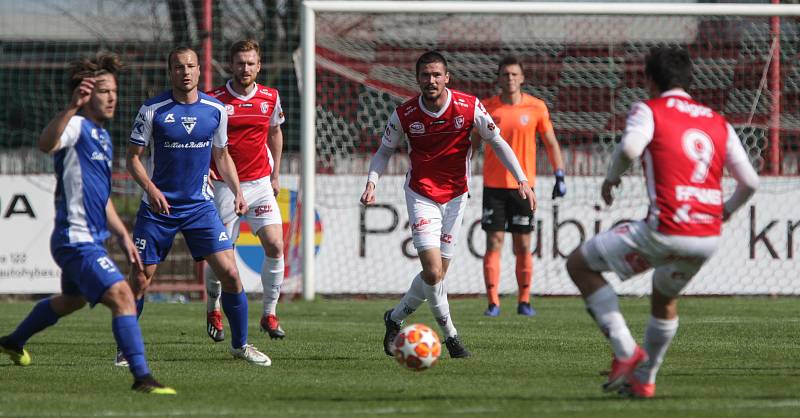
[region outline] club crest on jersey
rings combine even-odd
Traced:
[[[174,114],[172,113],[168,113],[170,114],[167,114],[164,120],[164,123],[174,123],[175,121]]]
[[[529,116],[527,115],[521,115],[520,118],[520,124],[523,125],[527,125],[529,121]]]
[[[266,114],[269,108],[269,104],[266,102],[262,102],[260,106],[261,112],[264,114]]]
[[[184,116],[182,117],[181,118],[182,124],[187,133],[188,134],[192,134],[191,133],[194,128],[195,127],[197,118],[188,116]]]
[[[460,115],[455,117],[454,122],[455,128],[460,129],[464,126],[464,116],[462,115]]]
[[[425,132],[425,128],[424,124],[418,121],[414,122],[409,125],[409,132],[413,134],[422,134]]]
[[[229,104],[227,104],[225,105],[226,113],[229,115],[233,115],[235,110],[233,105]]]

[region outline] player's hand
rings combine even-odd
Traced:
[[[131,239],[126,233],[124,237],[120,237],[118,241],[120,247],[123,253],[126,254],[126,257],[129,263],[133,265],[136,265],[139,271],[144,271],[144,267],[142,262],[141,257],[137,249]]]
[[[367,206],[372,204],[376,201],[375,194],[375,185],[372,181],[368,181],[365,187],[365,189],[361,196],[360,200],[362,204]]]
[[[537,207],[537,201],[535,193],[530,187],[527,181],[519,182],[519,186],[518,190],[520,197],[528,201],[531,211],[535,211]]]
[[[280,191],[280,183],[278,178],[276,177],[271,177],[271,185],[275,196],[279,196],[278,195]]]
[[[79,85],[74,89],[71,100],[70,105],[71,107],[78,108],[82,107],[84,104],[88,103],[91,97],[91,94],[94,89],[96,81],[93,77],[88,77],[83,79]]]
[[[614,201],[614,197],[612,192],[614,188],[618,187],[620,183],[620,179],[615,180],[617,181],[612,182],[606,179],[605,179],[601,187],[601,195],[604,201],[608,206],[612,205],[613,201]]]
[[[148,201],[152,212],[157,214],[168,215],[170,214],[170,206],[166,198],[163,194],[158,188],[153,185],[153,186],[148,189]]]
[[[235,212],[238,217],[244,214],[248,211],[248,206],[240,190],[236,195],[234,202]]]
[[[552,199],[554,200],[558,197],[562,197],[566,195],[567,189],[565,181],[563,169],[557,169],[555,172],[555,184],[552,193]]]

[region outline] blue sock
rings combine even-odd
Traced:
[[[18,326],[15,331],[8,336],[10,340],[18,344],[21,349],[33,335],[56,323],[60,317],[53,309],[49,298],[39,301],[28,315]]]
[[[121,350],[129,364],[129,368],[135,378],[142,378],[150,373],[145,357],[144,352],[145,352],[143,338],[136,317],[132,315],[124,315],[112,318],[112,329],[117,345]]]
[[[232,335],[231,344],[233,348],[240,348],[246,344],[248,334],[247,330],[248,324],[248,304],[245,292],[243,291],[237,294],[221,291],[221,302],[223,310],[228,320]]]
[[[140,297],[142,298],[136,300],[136,304],[137,314],[136,316],[137,320],[140,318],[143,310],[144,302],[144,297]]]

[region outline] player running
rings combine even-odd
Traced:
[[[265,255],[261,273],[261,280],[263,288],[263,311],[259,328],[273,339],[281,339],[286,336],[276,315],[276,309],[284,276],[283,231],[281,215],[276,198],[280,190],[279,171],[283,140],[281,125],[284,121],[278,90],[255,83],[261,67],[259,44],[253,40],[243,40],[233,44],[230,50],[230,62],[233,78],[223,86],[213,89],[210,95],[224,103],[228,116],[228,149],[237,169],[242,191],[249,207],[244,215],[254,234],[260,239]],[[216,166],[212,160],[212,183],[214,187],[214,200],[229,237],[234,243],[238,239],[241,219],[235,211],[233,191],[222,179]],[[207,304],[207,333],[215,341],[223,341],[224,335],[220,309],[220,281],[216,279],[212,269],[206,266],[205,278],[208,297]]]
[[[85,59],[72,64],[69,70],[72,98],[67,108],[52,119],[40,136],[39,147],[42,151],[53,154],[57,181],[55,196],[55,225],[51,238],[51,252],[62,273],[60,294],[41,300],[11,334],[0,337],[0,351],[8,355],[15,364],[25,367],[31,363],[31,358],[24,346],[33,335],[53,325],[60,319],[84,307],[88,301],[91,306],[101,303],[111,310],[113,335],[121,351],[128,360],[128,366],[134,377],[133,390],[151,394],[174,395],[176,391],[159,383],[151,376],[145,357],[144,343],[137,319],[133,294],[130,287],[104,247],[104,242],[112,232],[129,263],[141,269],[141,260],[132,241],[111,200],[111,169],[113,158],[113,143],[103,125],[114,116],[117,100],[116,73],[122,65],[116,55],[100,53],[94,59]]]
[[[197,260],[205,259],[222,283],[221,304],[231,327],[231,352],[233,356],[259,366],[271,366],[270,358],[247,343],[248,309],[247,299],[240,281],[232,249],[232,242],[212,201],[213,197],[208,188],[208,165],[213,158],[219,173],[232,191],[233,205],[237,214],[245,213],[248,207],[243,198],[235,168],[227,149],[227,113],[223,104],[212,97],[198,91],[199,69],[197,55],[191,48],[179,47],[171,52],[167,60],[173,88],[145,102],[135,121],[128,148],[127,160],[129,172],[144,191],[133,234],[135,243],[141,255],[144,268],[133,268],[130,281],[137,298],[137,313],[141,315],[146,290],[155,274],[159,263],[166,258],[178,231],[182,232],[192,255]],[[150,176],[140,159],[146,147],[151,147]]]
[[[500,257],[506,231],[512,234],[513,252],[516,258],[515,272],[518,285],[518,297],[517,314],[531,317],[537,313],[530,304],[530,290],[533,267],[533,260],[531,252],[531,233],[534,228],[534,214],[517,192],[517,181],[506,169],[493,150],[487,147],[485,151],[483,183],[483,211],[481,225],[486,234],[486,250],[483,260],[483,268],[489,306],[483,314],[494,317],[500,315],[500,302],[498,291],[500,276]],[[497,81],[502,93],[483,102],[486,109],[500,129],[501,136],[506,140],[518,159],[532,187],[536,184],[536,133],[542,139],[551,164],[555,172],[555,183],[551,198],[563,197],[566,193],[563,165],[559,143],[556,138],[546,105],[542,100],[522,92],[521,87],[525,80],[521,62],[515,56],[507,56],[499,62]]]
[[[722,116],[692,99],[685,90],[692,81],[692,64],[688,53],[683,49],[662,47],[651,50],[646,60],[646,72],[654,98],[633,105],[627,119],[624,135],[616,150],[601,189],[603,200],[610,205],[615,200],[611,190],[620,185],[620,177],[634,159],[642,157],[650,205],[646,219],[617,226],[596,236],[575,250],[567,260],[568,272],[583,296],[588,310],[609,341],[613,352],[611,370],[603,389],[607,391],[618,390],[636,397],[649,398],[654,397],[656,375],[678,327],[677,296],[716,250],[720,242],[721,225],[754,194],[758,178],[733,128]],[[645,330],[643,350],[634,340],[619,309],[617,294],[600,273],[612,270],[623,280],[654,268],[651,301],[651,315]],[[736,191],[724,202],[721,186],[724,166],[737,181]]]
[[[470,132],[476,128],[480,137],[491,144],[501,161],[514,175],[518,182],[518,193],[527,203],[530,210],[535,209],[536,199],[516,158],[489,115],[476,97],[447,88],[449,74],[445,58],[438,52],[430,51],[421,55],[416,64],[416,75],[421,94],[397,107],[390,117],[379,148],[370,163],[368,179],[360,201],[367,206],[376,202],[375,190],[378,179],[404,136],[407,140],[411,167],[407,175],[404,189],[414,245],[419,255],[422,271],[413,278],[410,287],[397,306],[384,312],[385,333],[383,346],[387,355],[392,355],[390,345],[399,331],[405,318],[415,311],[427,300],[433,314],[445,337],[445,344],[452,358],[469,357],[470,353],[461,342],[449,311],[446,288],[443,281],[452,257],[468,196],[468,183],[471,148]]]

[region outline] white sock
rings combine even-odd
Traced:
[[[446,338],[456,336],[457,332],[450,315],[446,289],[444,285],[444,281],[442,281],[432,286],[423,282],[422,287],[432,313],[440,328]]]
[[[211,312],[215,310],[220,310],[221,282],[216,277],[213,271],[207,263],[205,263],[204,270],[204,274],[207,296],[207,312]]]
[[[278,302],[284,277],[284,262],[283,258],[273,258],[265,256],[261,273],[261,278],[263,289],[263,303],[264,315],[270,314],[275,315],[276,310],[276,306]]]
[[[655,383],[657,373],[663,360],[668,348],[677,332],[679,324],[677,317],[671,320],[663,319],[659,319],[651,316],[645,329],[644,348],[650,359],[635,370],[635,375],[638,380],[644,383]]]
[[[606,285],[598,290],[590,296],[586,298],[586,305],[592,314],[597,324],[601,330],[608,338],[615,356],[619,359],[623,360],[629,358],[634,354],[636,343],[631,334],[619,309],[618,298],[611,285]]]
[[[422,286],[424,285],[421,274],[417,274],[412,280],[409,290],[403,296],[398,304],[393,310],[390,316],[391,319],[397,323],[401,322],[419,308],[426,300]]]

